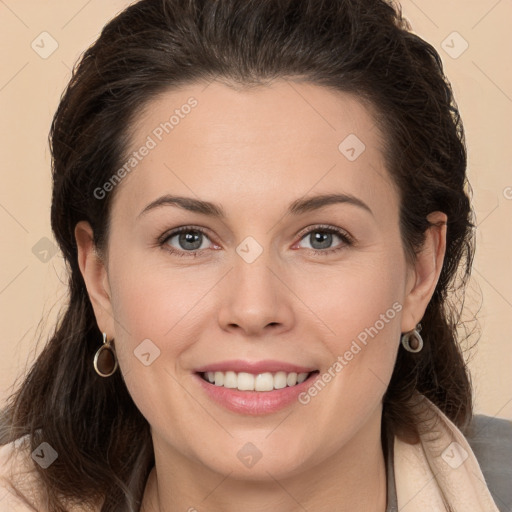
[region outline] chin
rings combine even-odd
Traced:
[[[267,451],[266,449],[258,450],[255,445],[248,442],[239,449],[233,452],[233,456],[226,457],[225,455],[218,458],[203,461],[204,466],[209,468],[213,471],[225,475],[229,475],[229,477],[236,480],[259,481],[266,481],[274,479],[285,479],[299,474],[305,470],[304,457],[297,457],[297,451],[293,451],[290,455],[282,450],[272,449]],[[272,454],[273,455],[265,455],[265,452]]]

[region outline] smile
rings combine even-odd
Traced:
[[[275,413],[293,404],[299,405],[298,396],[313,385],[316,379],[320,378],[320,372],[316,370],[308,372],[287,372],[283,371],[256,373],[215,370],[217,371],[197,372],[193,373],[195,380],[204,396],[224,409],[243,415],[262,415]]]

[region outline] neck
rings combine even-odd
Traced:
[[[380,411],[356,435],[352,440],[327,458],[314,463],[304,462],[302,472],[284,478],[273,476],[270,471],[266,480],[243,480],[216,472],[172,449],[167,445],[166,452],[158,449],[164,446],[162,440],[153,434],[155,453],[155,465],[148,479],[140,512],[198,512],[205,509],[221,512],[256,512],[278,510],[282,512],[301,512],[305,510],[314,510],[318,512],[344,511],[357,512],[369,511],[386,512],[386,472],[384,455],[381,448]],[[164,453],[169,454],[164,457],[158,456]]]

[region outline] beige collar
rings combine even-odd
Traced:
[[[473,451],[461,431],[448,419],[446,415],[429,400],[424,397],[415,408],[415,413],[421,426],[420,442],[416,444],[408,444],[395,436],[394,445],[394,468],[398,510],[405,512],[499,512],[487,486],[483,475]]]

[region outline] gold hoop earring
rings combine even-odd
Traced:
[[[95,354],[93,363],[96,373],[102,377],[109,377],[117,370],[118,362],[114,348],[111,344],[111,341],[107,341],[107,337],[106,333],[103,333],[103,344],[97,351]]]
[[[413,353],[417,353],[421,351],[424,345],[423,340],[420,334],[421,328],[421,323],[418,323],[415,329],[407,333],[401,335],[401,342],[404,348],[409,352]]]

